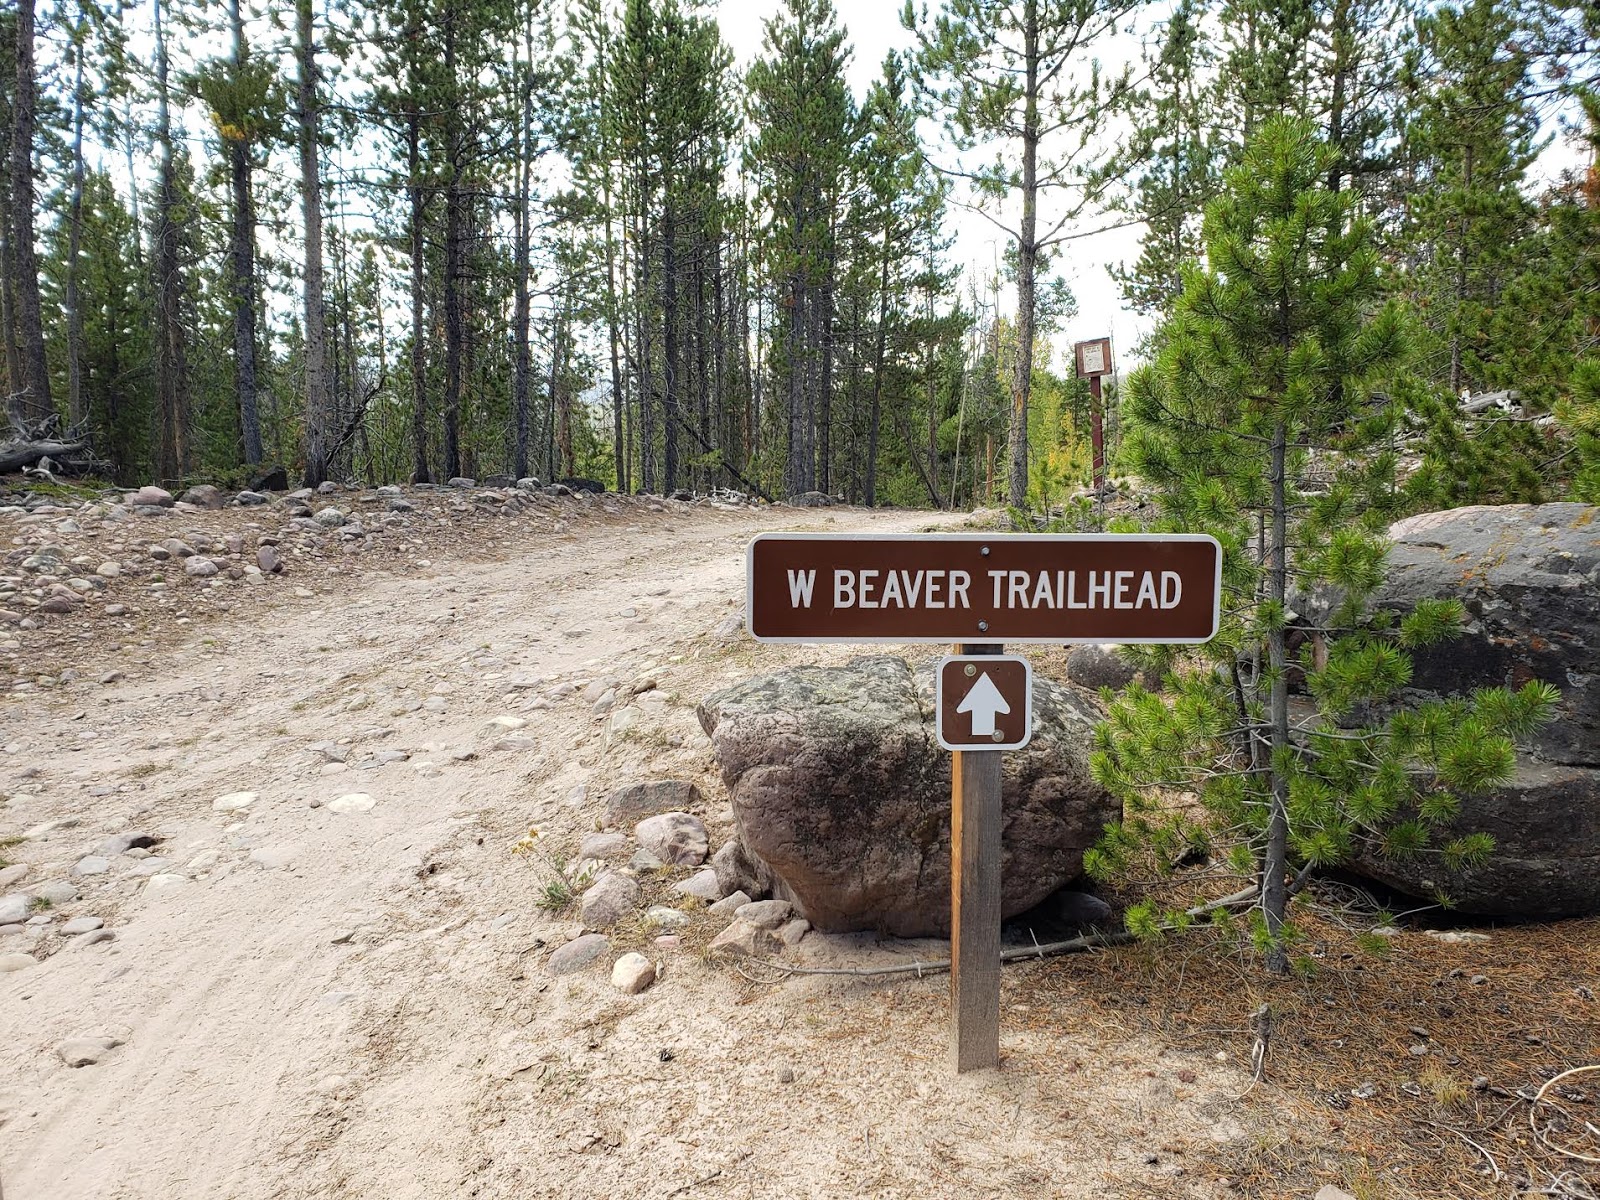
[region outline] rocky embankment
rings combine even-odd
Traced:
[[[178,498],[155,486],[88,497],[59,494],[0,495],[0,532],[7,544],[0,562],[0,680],[15,694],[74,680],[87,643],[126,640],[142,646],[224,612],[235,616],[282,591],[306,601],[339,577],[372,572],[413,573],[433,570],[435,559],[471,544],[475,557],[493,559],[531,536],[639,531],[639,522],[703,508],[742,510],[732,500],[621,496],[523,480],[521,485],[483,486],[462,478],[449,485],[386,486],[370,489],[331,483],[281,494],[245,491],[229,497],[208,484],[190,488]]]

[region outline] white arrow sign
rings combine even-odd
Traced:
[[[996,729],[995,718],[997,714],[1009,714],[1012,709],[985,671],[979,675],[976,681],[957,707],[957,712],[961,714],[971,713],[972,733],[974,737],[992,736]]]

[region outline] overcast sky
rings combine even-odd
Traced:
[[[1064,343],[1112,335],[1123,368],[1131,364],[1126,357],[1146,327],[1142,319],[1124,309],[1119,288],[1106,272],[1104,263],[1133,262],[1139,255],[1140,228],[1134,227],[1069,243],[1058,273],[1067,281],[1077,300],[1079,316],[1067,323],[1055,349],[1055,362],[1065,359]],[[909,49],[914,39],[900,24],[901,0],[835,0],[854,52],[848,68],[848,78],[859,100],[878,76],[884,58],[891,49]],[[781,0],[719,0],[714,9],[724,37],[743,67],[760,54],[764,35],[763,22],[781,8]],[[981,216],[952,205],[948,217],[958,237],[951,256],[965,268],[978,268],[980,278],[992,272],[997,253],[1003,253],[1005,236]],[[1008,310],[1015,307],[1014,285],[1002,290],[1001,305]],[[959,184],[957,195],[966,197]]]

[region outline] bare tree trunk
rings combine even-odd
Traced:
[[[446,168],[449,174],[446,190],[446,236],[443,290],[446,364],[443,420],[444,448],[444,474],[447,479],[461,475],[460,432],[462,392],[462,345],[464,335],[460,289],[463,239],[461,172],[461,118],[458,112],[446,113]],[[453,85],[456,81],[457,57],[455,7],[449,3],[445,19],[444,77]]]
[[[227,141],[233,206],[231,236],[232,278],[234,323],[235,377],[244,459],[247,464],[259,464],[264,457],[258,409],[256,347],[255,212],[253,198],[253,166],[249,141],[239,138]],[[229,13],[232,32],[233,65],[236,76],[242,75],[248,61],[240,0],[229,0]]]
[[[1025,76],[1024,85],[1025,114],[1022,135],[1022,216],[1018,246],[1017,280],[1018,298],[1017,329],[1018,340],[1009,433],[1009,502],[1016,507],[1026,503],[1029,470],[1028,427],[1035,320],[1035,290],[1038,252],[1037,237],[1037,210],[1038,196],[1037,159],[1040,136],[1039,94],[1039,27],[1038,0],[1025,0],[1024,27]]]
[[[428,434],[425,325],[425,245],[424,232],[425,198],[421,174],[420,151],[420,114],[414,111],[408,115],[407,134],[407,161],[408,171],[411,335],[410,362],[412,401],[413,483],[428,483],[431,479],[428,462]],[[413,90],[412,104],[418,104]]]
[[[35,423],[54,412],[44,342],[34,223],[35,195],[33,165],[37,96],[35,72],[35,0],[18,0],[15,25],[16,80],[12,98],[11,195],[13,234],[12,252],[14,315],[19,342],[21,386],[13,391],[13,424]]]
[[[74,38],[75,77],[73,95],[72,181],[68,215],[69,233],[67,272],[64,302],[67,331],[68,412],[71,427],[82,427],[89,417],[82,379],[83,325],[80,300],[80,269],[85,168],[83,150],[83,131],[86,102],[84,59],[88,25],[80,7],[80,19]]]
[[[297,0],[299,141],[304,228],[305,426],[305,486],[316,487],[328,478],[332,437],[324,305],[324,278],[320,167],[318,139],[320,116],[311,0]]]
[[[677,470],[680,351],[676,241],[673,204],[669,198],[664,204],[662,221],[663,257],[664,422],[664,470],[663,491],[669,495],[678,487]]]
[[[175,223],[176,181],[170,117],[168,75],[169,66],[162,15],[162,0],[154,0],[157,65],[158,111],[157,137],[160,161],[153,263],[156,279],[158,322],[156,345],[156,377],[159,430],[157,472],[162,482],[177,482],[185,474],[189,462],[187,345],[182,323],[181,302],[184,288],[179,250],[179,231]]]
[[[515,215],[515,275],[513,404],[515,424],[515,447],[513,474],[520,479],[528,474],[530,379],[531,368],[530,263],[531,222],[530,200],[533,103],[532,25],[525,28],[524,45],[527,53],[526,72],[522,85],[517,207]]]
[[[876,488],[878,449],[881,428],[883,377],[885,368],[892,224],[892,219],[886,219],[884,228],[880,268],[878,324],[876,337],[873,392],[868,432],[868,442],[865,487],[865,503],[869,508],[877,504]]]
[[[1278,766],[1280,756],[1290,751],[1285,631],[1281,623],[1274,623],[1268,631],[1268,651],[1272,680],[1270,696],[1271,788],[1268,832],[1261,887],[1269,943],[1266,956],[1268,970],[1283,974],[1289,967],[1281,933],[1286,914],[1288,854],[1288,778]],[[1270,598],[1280,610],[1287,595],[1286,426],[1280,418],[1275,427],[1272,446],[1272,545],[1267,567]]]

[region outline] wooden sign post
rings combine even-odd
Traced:
[[[1105,458],[1102,393],[1102,377],[1113,373],[1111,341],[1108,337],[1075,344],[1076,373],[1079,377],[1088,379],[1091,396],[1091,431],[1094,486],[1098,489],[1105,487]]]
[[[938,733],[940,745],[952,747],[950,1061],[957,1072],[999,1066],[999,1034],[1003,751],[983,745],[1025,746],[1031,733],[1031,672],[1003,654],[1003,642],[1197,644],[1215,637],[1220,613],[1221,547],[1205,535],[998,535],[978,533],[854,537],[822,534],[764,534],[751,541],[747,554],[747,622],[756,640],[773,642],[956,643],[957,654],[996,659],[993,668],[952,671],[950,658],[940,664]]]
[[[952,756],[951,881],[950,1062],[956,1073],[999,1066],[999,1023],[1001,898],[1002,750],[956,750]],[[1002,654],[1000,644],[970,644],[959,647],[957,653],[984,656]]]

